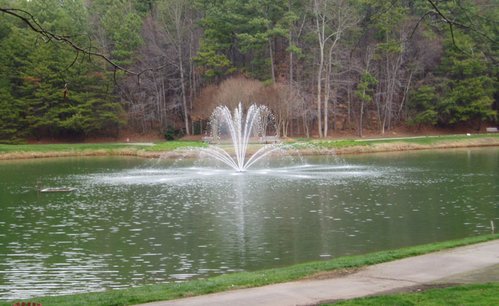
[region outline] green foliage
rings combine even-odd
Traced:
[[[451,32],[448,23],[438,16],[428,1],[327,0],[325,17],[335,13],[338,5],[343,5],[348,18],[337,20],[352,20],[354,24],[341,34],[341,39],[332,54],[332,77],[338,105],[334,111],[341,112],[350,100],[346,84],[358,83],[353,93],[361,102],[370,102],[375,96],[377,104],[392,103],[393,120],[407,117],[409,123],[417,125],[427,124],[439,126],[497,124],[498,71],[497,60],[499,50],[497,46],[499,10],[491,9],[493,1],[434,1],[442,13],[456,24]],[[49,31],[66,36],[79,45],[108,56],[119,65],[132,69],[151,68],[150,63],[164,64],[169,52],[161,48],[167,45],[183,56],[186,95],[193,98],[205,82],[219,81],[237,72],[270,83],[292,74],[304,96],[314,95],[313,76],[318,63],[316,23],[312,14],[314,1],[286,0],[182,0],[189,13],[181,13],[183,40],[164,42],[166,36],[175,37],[174,29],[163,26],[175,23],[170,14],[174,1],[140,0],[47,0],[39,1],[17,0],[0,0],[0,7],[14,7],[32,12],[39,24]],[[156,101],[168,101],[178,90],[179,69],[167,64],[168,72],[156,79],[165,89],[159,90],[126,84],[134,93],[122,91],[113,81],[119,85],[127,79],[123,71],[113,74],[105,61],[80,53],[70,68],[77,55],[71,48],[53,40],[49,42],[28,28],[22,20],[0,12],[0,139],[15,139],[29,136],[36,137],[84,137],[109,131],[114,134],[125,122],[126,115],[116,96],[123,93],[121,100],[131,104],[144,99],[136,92],[163,93]],[[371,76],[361,75],[351,63],[358,63],[367,58],[366,50],[374,50],[370,62]],[[178,107],[167,107],[161,117],[176,118]],[[333,35],[334,20],[326,24],[325,33]],[[374,103],[366,103],[366,115],[373,116]],[[381,121],[383,112],[378,112],[378,118],[366,118],[366,122]],[[405,86],[411,86],[404,110]],[[418,28],[412,33],[413,26],[423,16]],[[349,109],[352,119],[359,114]],[[141,48],[145,42],[149,44],[147,48]],[[142,75],[150,78],[149,72]]]
[[[449,89],[440,106],[440,112],[443,116],[445,121],[451,124],[462,122],[472,122],[495,121],[495,111],[491,108],[494,101],[493,96],[495,90],[493,86],[494,82],[490,77],[484,76],[466,78],[462,80],[453,80],[449,82]]]
[[[247,71],[251,75],[259,79],[266,79],[270,72],[270,55],[269,46],[276,37],[286,37],[289,25],[297,18],[295,14],[288,11],[288,1],[281,0],[277,1],[263,0],[238,1],[230,0],[216,2],[205,0],[197,0],[196,4],[197,8],[204,12],[204,17],[199,21],[204,31],[196,61],[202,68],[203,75],[209,78],[221,76],[237,71]],[[247,61],[239,61],[243,56]]]
[[[0,139],[6,141],[28,136],[37,137],[81,137],[103,133],[110,135],[116,134],[119,126],[123,124],[121,107],[109,90],[112,81],[107,79],[105,72],[97,64],[104,66],[102,62],[90,62],[84,57],[74,63],[76,54],[74,50],[58,44],[45,42],[18,20],[5,18],[0,24],[0,30],[7,35],[0,38],[0,118]],[[58,33],[62,32],[68,35],[75,33],[81,34],[86,32],[86,12],[83,2],[77,1],[62,2],[58,1],[33,1],[24,3],[24,9],[37,12],[38,22],[44,27]],[[80,35],[74,37],[75,43],[80,39]]]
[[[209,50],[209,47],[202,43],[202,47],[199,51],[195,59],[195,60],[202,68],[202,72],[206,77],[211,78],[224,75],[233,72],[235,68],[232,65],[230,61],[225,54],[220,54],[215,50]]]
[[[498,83],[493,66],[488,65],[487,58],[481,52],[465,53],[455,47],[454,43],[458,43],[461,48],[468,50],[472,50],[476,47],[474,42],[469,36],[462,33],[456,32],[453,40],[449,36],[445,43],[447,47],[437,71],[436,79],[430,81],[436,85],[421,85],[410,98],[409,105],[415,116],[409,121],[414,124],[449,125],[464,123],[479,128],[483,122],[497,122],[497,112],[493,109],[494,97],[497,93]]]
[[[409,124],[422,125],[428,124],[433,125],[437,124],[438,120],[438,113],[436,110],[438,99],[436,92],[434,87],[427,85],[423,85],[416,90],[412,95],[410,99],[410,105],[412,114],[412,119],[409,120]]]
[[[204,16],[200,21],[200,27],[204,30],[204,34],[200,42],[200,48],[195,60],[203,69],[202,74],[209,78],[226,74],[233,68],[229,53],[232,43],[235,39],[234,29],[235,25],[239,23],[238,19],[240,17],[235,10],[235,6],[238,5],[238,1],[225,1],[215,2],[204,0],[199,0],[195,2],[197,8],[204,12]]]
[[[388,1],[366,0],[358,0],[360,8],[364,13],[365,23],[377,29],[376,34],[376,38],[384,44],[384,48],[391,51],[396,51],[396,49],[390,42],[391,36],[396,28],[397,28],[404,19],[408,12],[408,8],[400,1],[394,1],[396,2]]]
[[[369,102],[372,100],[373,90],[373,86],[377,84],[379,82],[378,81],[375,76],[370,73],[366,71],[362,74],[360,82],[357,85],[357,87],[355,91],[356,96],[361,100],[365,102]]]
[[[143,21],[138,12],[131,7],[127,1],[116,1],[104,6],[102,21],[102,25],[111,42],[110,51],[113,59],[120,65],[128,67],[133,63],[133,56],[136,51],[143,41],[140,33]]]
[[[437,121],[438,116],[438,112],[433,109],[427,109],[417,114],[413,119],[409,120],[409,124],[413,124],[422,125],[426,124],[435,125],[437,124],[438,120]]]
[[[156,2],[159,2],[156,0],[135,0],[133,2],[135,10],[141,14],[144,15],[151,12]]]
[[[297,46],[298,45],[292,44],[291,45],[287,47],[286,51],[289,52],[291,52],[297,55],[299,56],[297,57],[302,57],[303,53],[302,54],[302,49]]]
[[[170,126],[168,127],[167,127],[164,133],[164,135],[165,139],[170,141],[175,140],[184,136],[184,132],[180,129],[175,129],[174,127]]]
[[[10,93],[3,88],[0,88],[0,142],[16,142],[18,139],[23,137],[23,121],[22,116],[23,108],[21,103],[17,103],[13,98]]]

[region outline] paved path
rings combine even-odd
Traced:
[[[371,266],[349,275],[341,277],[319,280],[304,280],[261,287],[228,291],[219,293],[168,301],[143,304],[149,306],[177,306],[212,305],[216,306],[231,305],[305,305],[316,304],[323,301],[354,298],[433,283],[443,280],[447,282],[453,282],[453,276],[460,276],[492,268],[496,270],[499,263],[499,239],[489,242],[423,255]]]

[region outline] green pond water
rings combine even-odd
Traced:
[[[172,282],[238,271],[247,271],[388,249],[491,233],[491,220],[499,228],[499,148],[373,154],[344,157],[277,158],[267,161],[244,173],[238,173],[203,161],[181,160],[176,161],[129,158],[71,158],[35,160],[0,161],[0,300],[6,300],[122,288],[160,282]],[[43,187],[73,187],[76,191],[65,193],[42,193],[37,190]]]

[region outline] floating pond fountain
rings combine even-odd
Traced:
[[[238,172],[244,172],[255,163],[279,148],[274,144],[264,144],[250,155],[248,149],[251,139],[259,139],[263,144],[268,139],[276,140],[277,136],[272,136],[267,139],[267,131],[273,124],[273,120],[271,112],[266,106],[253,104],[250,106],[245,115],[241,102],[238,107],[234,109],[232,113],[227,106],[219,106],[214,110],[210,119],[211,133],[211,140],[218,143],[225,135],[229,136],[232,148],[227,149],[222,146],[210,144],[208,148],[202,149],[202,153],[215,159],[227,165]],[[229,153],[233,149],[233,154]]]
[[[212,138],[215,143],[201,152],[210,159],[149,160],[125,157],[62,158],[40,160],[0,161],[0,301],[133,287],[152,283],[175,282],[241,271],[250,271],[445,240],[490,233],[492,226],[499,224],[499,196],[497,185],[499,178],[499,150],[494,148],[373,154],[341,157],[321,156],[278,158],[269,155],[283,147],[254,142],[265,140],[273,122],[268,109],[262,106],[249,106],[245,115],[240,104],[232,113],[225,107],[217,108],[212,117]],[[40,192],[35,188],[40,177],[49,186],[72,186],[73,192]],[[213,159],[222,162],[224,167],[214,167]]]

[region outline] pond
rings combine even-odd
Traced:
[[[499,227],[499,148],[373,154],[342,157],[308,157],[301,161],[284,158],[268,162],[242,173],[189,160],[170,161],[133,158],[74,158],[0,161],[0,300],[16,299],[123,288],[153,283],[182,281],[238,271],[248,271],[427,243],[491,233],[491,220]],[[39,187],[67,187],[78,188],[72,192],[39,193]]]

